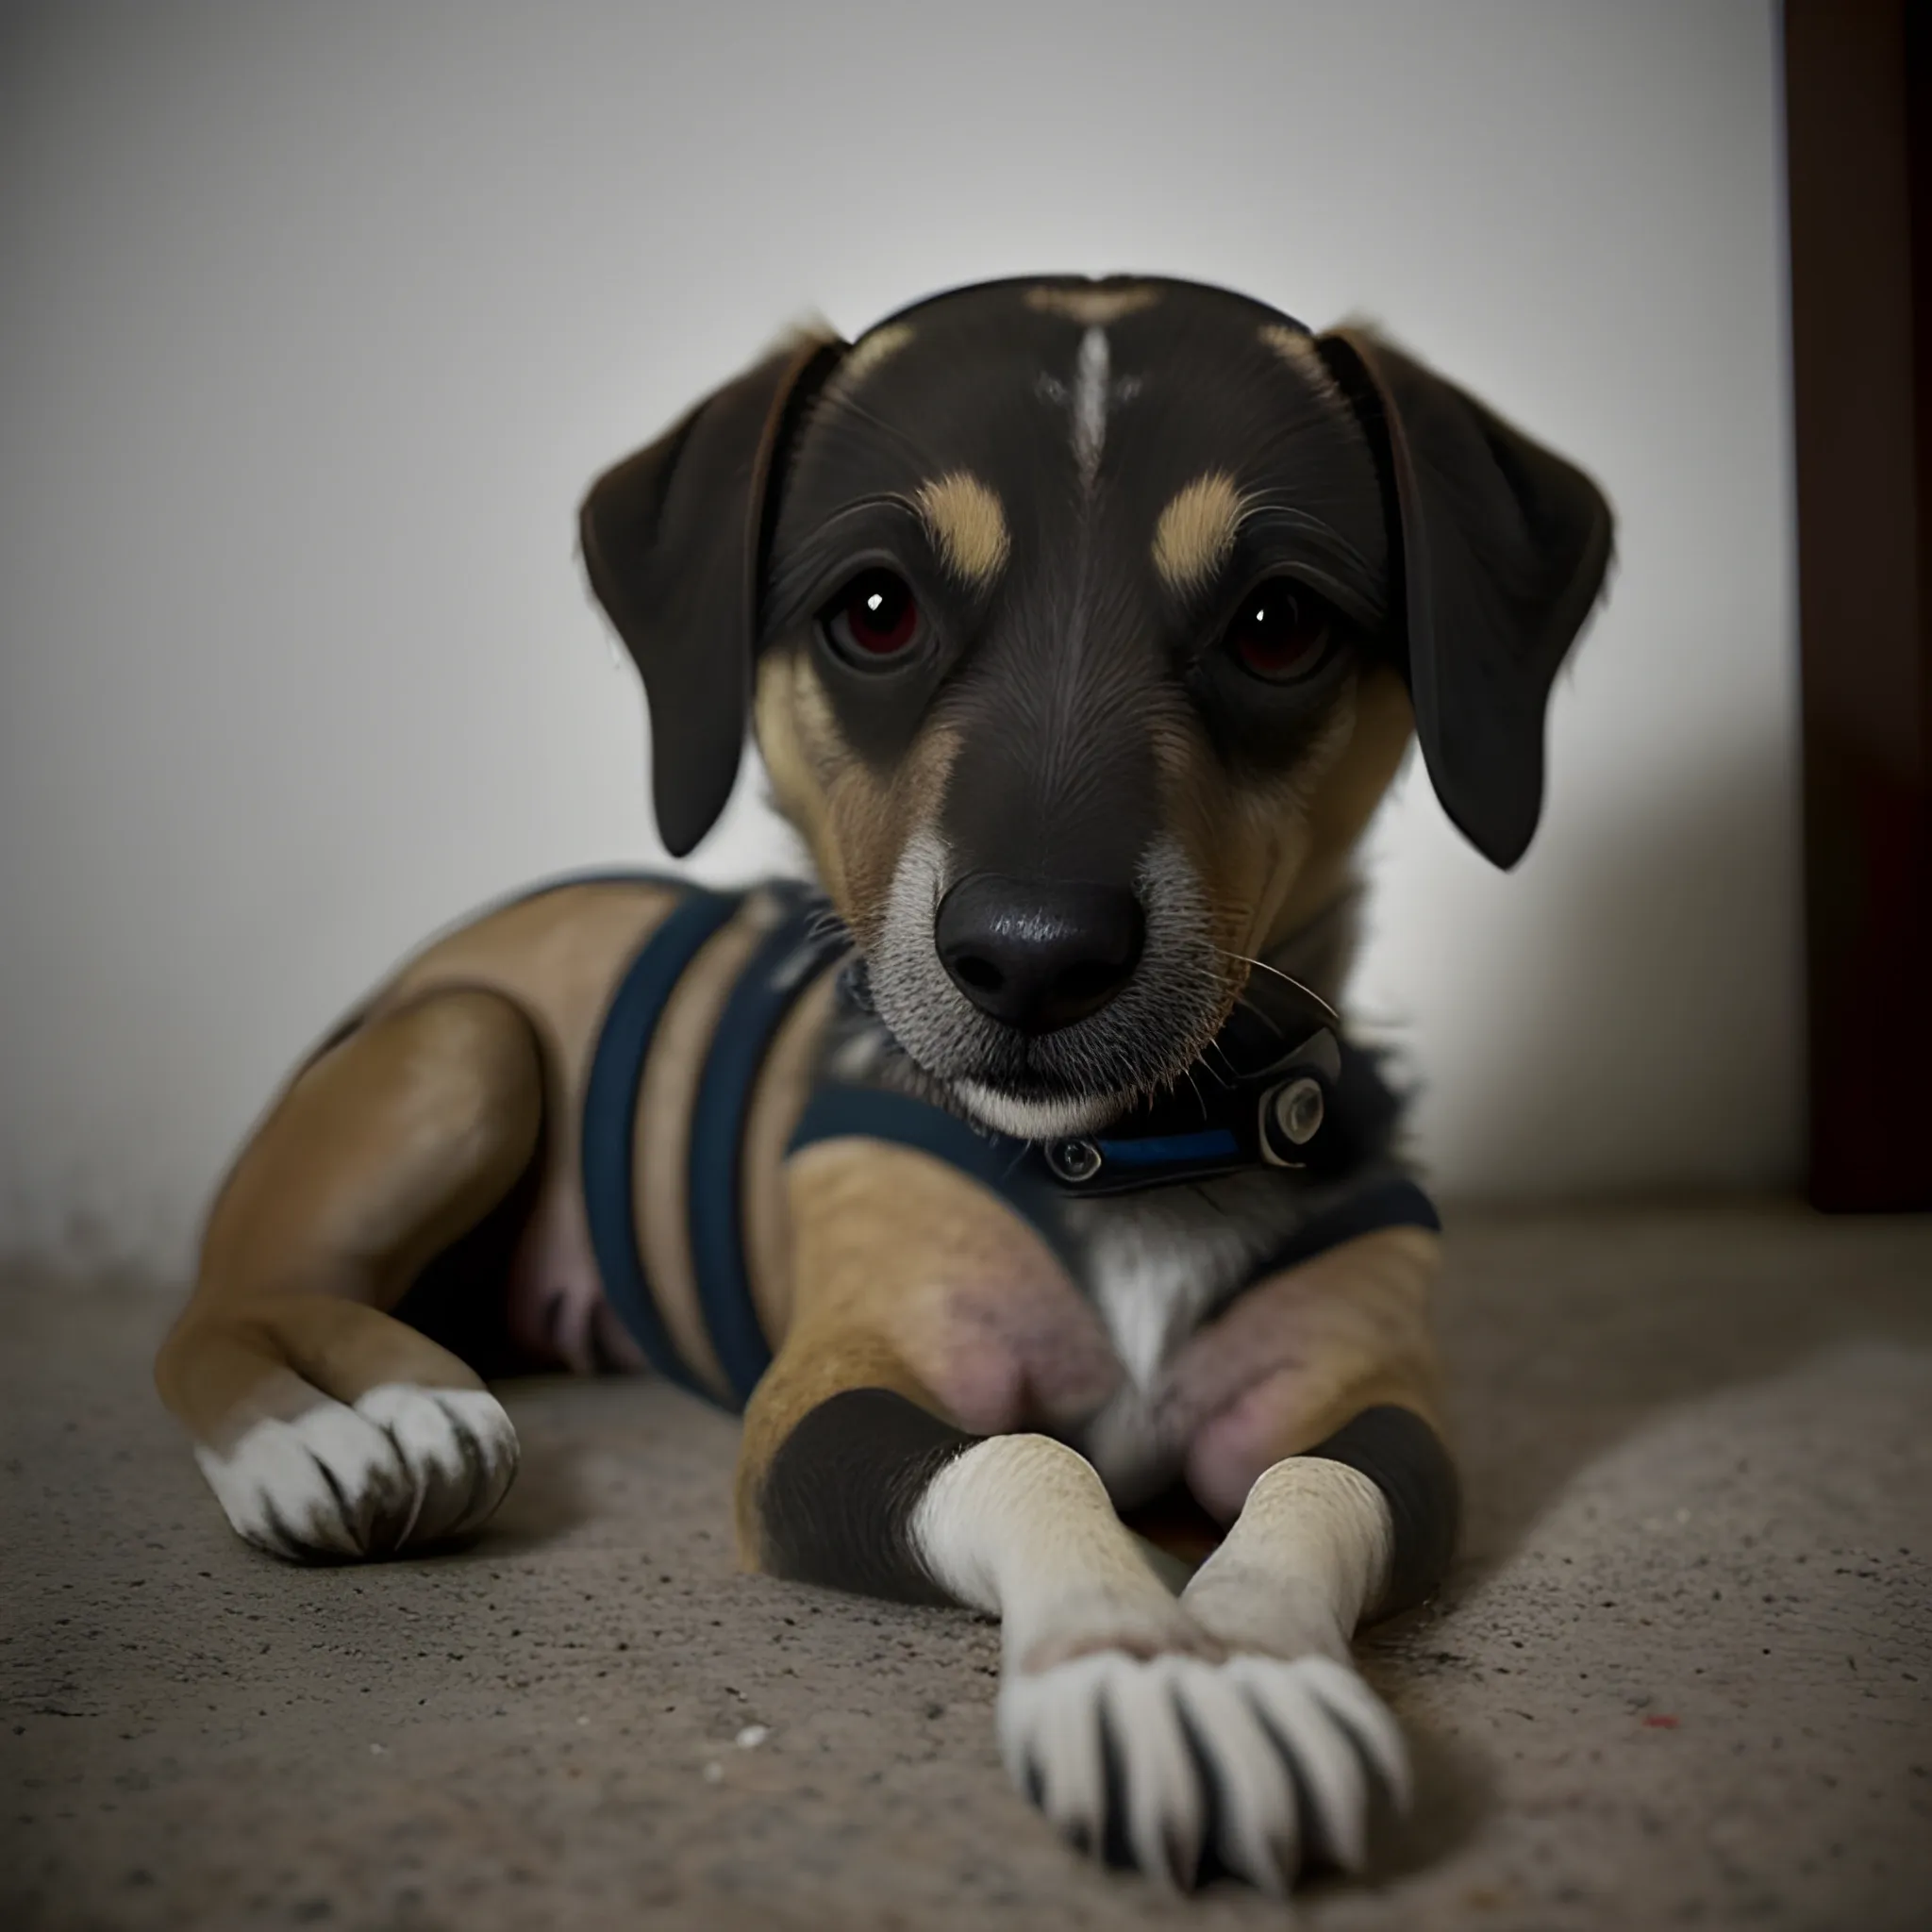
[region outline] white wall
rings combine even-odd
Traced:
[[[1428,1082],[1419,1124],[1446,1190],[1497,1195],[1787,1181],[1796,1167],[1798,1087],[1791,580],[1774,23],[1767,4],[1399,4],[822,6],[270,7],[8,8],[0,52],[0,1248],[178,1270],[209,1181],[280,1071],[325,1021],[415,938],[485,896],[557,868],[650,858],[640,696],[579,586],[571,518],[583,483],[809,308],[850,329],[934,287],[1013,271],[1140,268],[1234,284],[1317,324],[1359,308],[1596,472],[1620,507],[1622,559],[1610,604],[1557,695],[1549,813],[1530,858],[1505,878],[1458,843],[1416,772],[1390,813],[1362,1008],[1395,1032]],[[785,849],[748,790],[698,869],[738,875]]]

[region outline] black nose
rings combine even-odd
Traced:
[[[1131,890],[1087,884],[1043,884],[984,873],[968,875],[945,893],[935,921],[935,945],[949,975],[974,1004],[993,1018],[1031,1036],[1068,1026],[1105,1007],[1128,980],[1141,955],[1144,934],[1143,911]]]

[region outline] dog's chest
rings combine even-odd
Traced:
[[[1257,1259],[1300,1210],[1277,1176],[1244,1176],[1081,1204],[1068,1215],[1067,1249],[1087,1300],[1103,1325],[1121,1372],[1109,1396],[1074,1434],[1119,1503],[1132,1503],[1167,1487],[1177,1475],[1191,1420],[1172,1400],[1167,1371],[1176,1356],[1251,1279]]]
[[[1145,1390],[1154,1386],[1172,1353],[1198,1327],[1208,1310],[1235,1286],[1251,1258],[1253,1243],[1241,1224],[1206,1206],[1203,1189],[1165,1190],[1162,1196],[1118,1198],[1086,1205],[1070,1218],[1073,1257],[1128,1379]]]

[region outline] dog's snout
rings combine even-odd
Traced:
[[[1131,890],[1084,883],[1040,884],[983,872],[962,879],[944,895],[935,920],[935,945],[948,974],[973,1003],[991,1017],[1032,1036],[1066,1027],[1100,1009],[1124,987],[1140,958],[1144,937],[1144,915]]]

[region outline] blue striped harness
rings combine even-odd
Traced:
[[[1267,1167],[1372,1165],[1381,1147],[1352,1148],[1352,1123],[1392,1120],[1396,1106],[1369,1055],[1323,1028],[1287,1053],[1237,1041],[1230,1022],[1208,1095],[1148,1106],[1097,1137],[1035,1142],[980,1128],[937,1106],[888,1090],[820,1080],[791,1138],[788,1150],[853,1135],[916,1148],[962,1171],[1002,1197],[1058,1250],[1065,1246],[1061,1209],[1067,1201]],[[734,982],[713,1033],[692,1108],[687,1170],[690,1244],[702,1321],[737,1407],[741,1408],[773,1359],[758,1313],[743,1242],[744,1129],[758,1075],[783,1021],[844,944],[827,932],[823,903],[801,885],[766,887],[779,898],[779,915]],[[718,1399],[678,1354],[657,1304],[637,1240],[633,1187],[638,1094],[656,1029],[687,968],[749,897],[679,885],[686,896],[641,946],[611,998],[592,1057],[583,1109],[581,1172],[591,1241],[607,1299],[653,1366],[667,1378],[709,1401]],[[1384,1170],[1302,1225],[1253,1270],[1256,1279],[1381,1226],[1441,1226],[1430,1200],[1408,1177]]]

